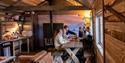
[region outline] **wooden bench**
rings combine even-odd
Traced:
[[[15,56],[6,57],[2,57],[1,55],[0,59],[0,63],[9,63],[16,58],[15,57]]]
[[[50,52],[48,53],[42,57],[38,59],[35,61],[33,62],[36,63],[53,63],[53,57],[52,57]]]
[[[36,53],[38,54],[32,55],[23,55],[19,56],[19,59],[20,63],[42,63],[46,62],[44,63],[52,63],[53,57],[52,58],[50,51],[48,54],[46,51],[42,51],[40,52]],[[44,61],[44,62],[43,62],[43,61]]]

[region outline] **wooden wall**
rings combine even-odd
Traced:
[[[125,26],[124,28],[125,24],[125,23],[121,22],[106,22],[105,27],[105,48],[106,46],[105,50],[106,54],[106,58],[105,58],[107,63],[125,63]]]
[[[123,42],[111,36],[112,35],[105,34],[106,39],[105,37],[106,52],[105,50],[106,54],[106,62],[109,63],[125,63],[125,42]]]
[[[97,61],[95,62],[100,63],[104,63],[103,59],[104,59],[100,52],[98,51],[100,50],[96,50],[96,57]]]
[[[125,24],[120,18],[116,17],[120,15],[115,15],[111,13],[113,12],[105,12],[105,16],[103,16],[107,18],[105,20],[105,47],[106,59],[105,57],[106,63],[125,63]],[[116,2],[118,3],[112,7],[115,11],[124,16],[125,16],[124,11],[125,13],[125,7],[123,6],[125,3],[125,1],[121,1],[123,2],[118,2],[120,3]],[[106,20],[107,19],[108,17],[108,20]]]

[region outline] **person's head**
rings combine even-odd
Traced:
[[[79,26],[79,30],[82,30],[81,26],[80,28]]]
[[[89,33],[90,30],[89,26],[88,28],[87,26],[86,31],[88,31]]]
[[[64,28],[67,32],[69,29],[67,25],[65,25]]]
[[[60,34],[62,34],[63,33],[62,28],[57,28],[55,31],[55,35]]]

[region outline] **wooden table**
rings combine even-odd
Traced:
[[[65,49],[70,56],[65,62],[66,63],[71,63],[72,59],[75,63],[80,63],[78,57],[77,59],[76,54],[79,50],[79,49],[83,47],[82,43],[80,42],[70,42],[65,44],[61,47]],[[71,48],[74,48],[74,50],[71,50]]]

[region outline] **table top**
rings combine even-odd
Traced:
[[[68,43],[64,44],[63,43],[62,48],[82,48],[83,46],[84,45],[80,42],[70,42]]]

